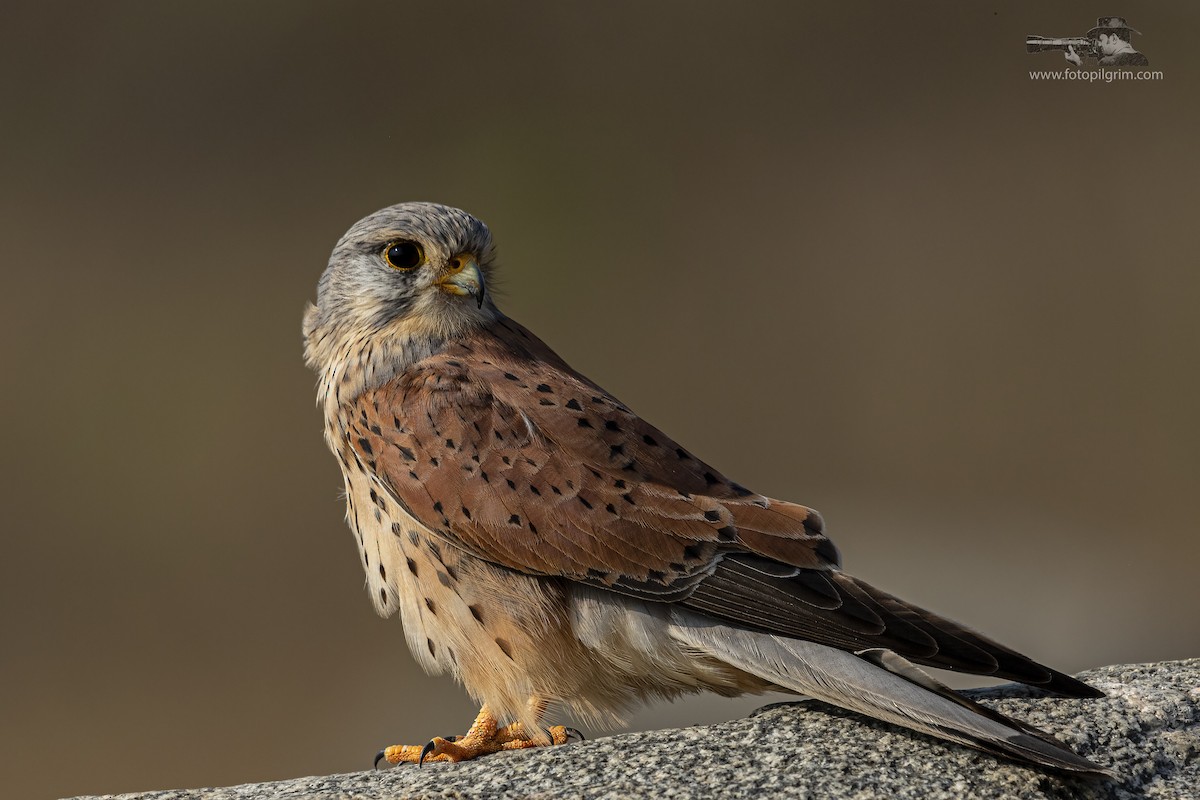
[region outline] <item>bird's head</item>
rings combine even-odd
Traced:
[[[370,336],[385,331],[409,338],[448,339],[491,321],[498,315],[488,290],[495,252],[489,229],[481,221],[459,209],[433,203],[411,202],[385,208],[360,220],[339,240],[319,281],[317,303],[308,307],[304,319],[304,333],[309,351],[315,347],[314,337]]]

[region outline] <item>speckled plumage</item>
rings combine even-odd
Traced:
[[[492,711],[534,728],[544,702],[565,704],[586,717],[610,721],[639,699],[703,690],[734,694],[775,688],[800,692],[958,742],[1055,768],[1087,772],[1099,770],[1041,733],[962,700],[908,662],[1010,678],[1070,695],[1095,695],[1092,689],[939,616],[923,611],[846,575],[816,511],[754,493],[723,476],[569,366],[531,333],[499,312],[485,290],[495,255],[488,228],[465,212],[433,204],[409,203],[385,209],[358,222],[337,244],[305,319],[306,361],[317,371],[327,439],[345,474],[348,521],[356,536],[373,603],[382,616],[399,612],[411,650],[429,672],[449,672]],[[415,268],[396,269],[383,254],[397,241],[419,243],[425,260]]]

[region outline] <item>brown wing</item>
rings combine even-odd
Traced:
[[[421,362],[392,381],[357,398],[347,436],[359,468],[374,474],[409,514],[451,542],[487,561],[524,572],[562,577],[653,600],[678,602],[729,622],[851,649],[889,647],[923,664],[997,675],[1049,686],[1060,676],[997,644],[874,589],[837,570],[838,556],[815,510],[755,494],[724,477],[578,373],[518,324],[506,320]]]
[[[474,554],[510,568],[593,583],[663,599],[684,596],[696,581],[713,570],[719,550],[744,549],[807,568],[824,569],[836,559],[836,552],[820,531],[820,516],[803,506],[767,500],[726,479],[595,385],[573,372],[546,347],[509,321],[496,331],[502,336],[480,336],[458,343],[385,385],[358,397],[347,436],[356,455],[421,523]]]

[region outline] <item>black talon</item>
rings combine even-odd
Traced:
[[[586,741],[586,737],[577,729],[572,727],[565,727],[564,729],[568,736],[568,740],[572,737],[578,737],[580,742]]]
[[[430,740],[422,749],[418,762],[419,767],[423,767],[423,762],[427,755],[434,750],[436,746],[434,741]]]
[[[385,758],[386,749],[381,749],[377,754],[374,760],[374,769],[379,770],[379,762]]]
[[[457,741],[459,737],[454,735],[450,735],[452,736],[448,736],[442,737],[442,738],[449,742],[455,742]]]

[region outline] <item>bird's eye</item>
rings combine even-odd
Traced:
[[[421,265],[425,260],[423,250],[419,244],[409,241],[399,241],[388,244],[384,251],[384,257],[390,266],[399,270],[409,270]]]

